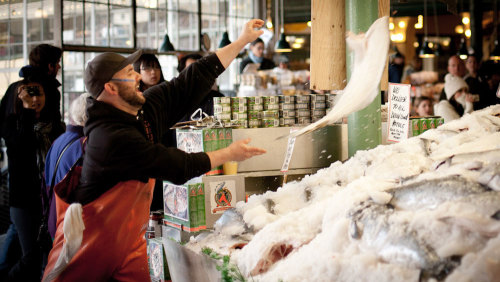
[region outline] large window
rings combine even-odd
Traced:
[[[254,5],[258,3],[251,0],[37,0],[27,0],[26,11],[21,0],[0,1],[0,95],[3,95],[9,84],[19,79],[18,72],[21,67],[28,63],[27,56],[32,47],[41,43],[54,44],[55,38],[60,40],[63,45],[62,69],[59,79],[62,83],[63,103],[63,111],[67,109],[69,104],[76,96],[85,91],[83,80],[85,64],[100,52],[110,51],[119,52],[126,55],[140,48],[156,53],[167,33],[176,50],[183,52],[201,52],[200,38],[202,34],[207,34],[210,39],[210,52],[216,51],[224,31],[228,32],[230,40],[234,41],[239,34],[243,25],[248,19],[253,18]],[[177,75],[177,53],[158,53],[165,79],[171,79]],[[239,60],[219,78],[218,83],[223,91],[233,90],[237,80]],[[62,1],[61,18],[54,14],[54,8],[61,4]],[[61,23],[61,34],[54,34],[54,23]],[[27,25],[25,33],[23,29],[24,21]]]
[[[53,43],[54,37],[54,0],[28,1],[25,8],[22,0],[0,1],[0,98],[4,94],[9,84],[19,79],[18,72],[21,67],[28,63],[27,56],[32,47],[41,43]],[[24,24],[26,24],[26,32],[24,32]]]

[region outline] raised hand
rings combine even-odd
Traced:
[[[249,21],[243,26],[243,27],[242,31],[238,39],[240,39],[245,42],[249,43],[255,40],[261,35],[263,34],[263,30],[257,30],[264,26],[264,21],[259,19],[253,19]]]

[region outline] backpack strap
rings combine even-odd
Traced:
[[[75,141],[80,139],[81,138],[76,138],[66,145],[61,152],[58,157],[56,164],[54,168],[53,175],[51,179],[48,196],[48,200],[46,197],[45,191],[43,191],[42,196],[44,198],[44,202],[47,203],[44,208],[43,213],[43,217],[48,217],[49,209],[51,203],[53,191],[54,184],[57,173],[57,170],[60,162],[65,152]]]

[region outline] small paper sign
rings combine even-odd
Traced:
[[[284,173],[288,171],[294,148],[294,146],[296,138],[294,137],[288,139],[288,143],[286,152],[284,162],[280,171]],[[291,133],[298,130],[299,129],[291,129],[290,132]]]
[[[387,140],[394,142],[399,142],[408,138],[409,126],[410,104],[410,92],[411,84],[403,84],[389,83],[389,95],[388,118],[388,136]]]

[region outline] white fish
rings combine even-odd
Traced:
[[[381,79],[384,68],[386,63],[389,45],[389,40],[388,17],[383,17],[378,19],[373,23],[365,34],[362,33],[357,35],[349,33],[346,40],[349,47],[353,50],[355,55],[353,72],[349,81],[343,92],[342,96],[337,102],[333,109],[324,117],[318,121],[290,134],[290,137],[296,137],[334,123],[343,117],[360,110],[369,105],[377,96],[378,92],[377,88]]]

